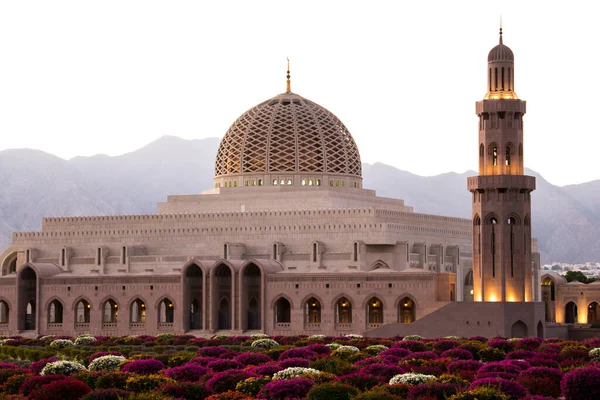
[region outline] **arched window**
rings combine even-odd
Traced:
[[[16,273],[17,262],[17,258],[15,257],[9,264],[8,273]]]
[[[159,307],[159,323],[174,323],[174,306],[171,300],[165,299],[160,302]]]
[[[282,323],[286,323],[286,324],[291,322],[291,306],[289,301],[286,298],[282,297],[278,299],[275,305],[275,322],[279,324]]]
[[[116,323],[118,316],[118,306],[116,302],[112,299],[108,299],[103,305],[102,310],[103,310],[102,315],[102,323]]]
[[[494,146],[492,152],[492,160],[493,166],[497,166],[498,164],[498,151],[496,146]]]
[[[368,322],[370,324],[383,324],[383,305],[380,299],[376,297],[372,297],[368,302],[367,306]]]
[[[498,68],[494,68],[494,90],[497,91],[498,89]]]
[[[505,152],[506,156],[505,162],[506,166],[510,166],[511,164],[511,150],[510,146],[506,146]]]
[[[130,312],[130,319],[131,323],[145,323],[146,319],[146,307],[145,303],[138,298],[133,301],[131,305]]]
[[[598,303],[594,301],[594,302],[590,303],[588,307],[588,318],[587,323],[590,324],[597,324],[598,322]]]
[[[63,322],[63,309],[62,302],[61,304],[58,300],[54,300],[49,304],[48,313],[48,323],[53,323],[58,324]]]
[[[491,93],[492,89],[492,70],[490,67],[489,72],[489,90]]]
[[[89,323],[90,321],[90,310],[91,306],[86,300],[82,299],[77,304],[75,308],[76,312],[76,318],[75,322],[78,323]]]
[[[502,67],[501,72],[501,90],[504,91],[505,89],[505,84],[504,67]]]
[[[321,304],[316,298],[312,297],[306,301],[304,309],[305,311],[305,324],[321,324]]]
[[[5,324],[9,322],[9,309],[8,305],[4,300],[0,301],[0,323]]]
[[[484,155],[484,145],[482,144],[480,144],[479,153],[480,157],[483,157]]]
[[[571,302],[567,303],[565,307],[565,322],[568,323],[576,323],[578,319],[577,311],[577,307],[575,303],[571,301]]]
[[[399,322],[405,324],[414,322],[416,313],[414,301],[410,297],[405,297],[399,302],[398,306],[399,312],[398,310]]]
[[[336,323],[347,324],[352,324],[352,305],[350,301],[344,297],[342,297],[337,301],[336,306],[336,311],[335,315],[336,319]]]

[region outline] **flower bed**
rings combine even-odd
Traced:
[[[115,398],[174,399],[276,399],[280,398],[335,399],[449,399],[454,400],[479,399],[579,399],[600,398],[600,338],[581,342],[532,338],[514,339],[473,337],[428,339],[415,336],[393,339],[364,338],[354,334],[338,337],[229,336],[220,335],[207,340],[187,335],[162,334],[158,336],[98,337],[83,335],[76,338],[59,336],[28,339],[17,336],[3,339],[0,348],[0,398],[111,399]]]

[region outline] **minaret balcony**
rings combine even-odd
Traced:
[[[484,176],[479,176],[469,177],[467,180],[468,191],[472,191],[480,189],[493,189],[498,188],[517,189],[531,191],[535,190],[535,177],[524,175],[488,175]]]
[[[497,100],[495,99],[487,99],[486,95],[486,99],[476,102],[476,114],[479,115],[485,112],[488,113],[493,113],[501,111],[512,112],[518,112],[522,114],[526,114],[526,102],[522,100],[516,99],[511,99],[501,98]]]

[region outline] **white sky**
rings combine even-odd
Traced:
[[[187,138],[222,137],[230,125],[243,111],[285,90],[285,56],[292,59],[292,90],[330,109],[348,126],[359,146],[363,162],[380,161],[417,174],[430,175],[451,171],[461,172],[477,167],[477,121],[474,103],[485,95],[487,53],[498,41],[499,16],[503,15],[504,43],[511,47],[516,57],[515,90],[528,104],[525,126],[525,164],[557,185],[600,179],[598,114],[600,106],[598,7],[595,1],[359,1],[108,1],[53,1],[1,1],[0,11],[0,149],[33,147],[67,159],[77,155],[109,154],[116,155],[132,151],[166,134]]]

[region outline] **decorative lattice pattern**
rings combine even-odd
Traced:
[[[317,172],[344,174],[358,176],[362,176],[360,156],[357,147],[348,130],[336,116],[324,108],[295,94],[286,93],[258,105],[240,116],[228,130],[219,147],[215,167],[215,176],[244,173],[259,173],[284,172],[288,173]]]

